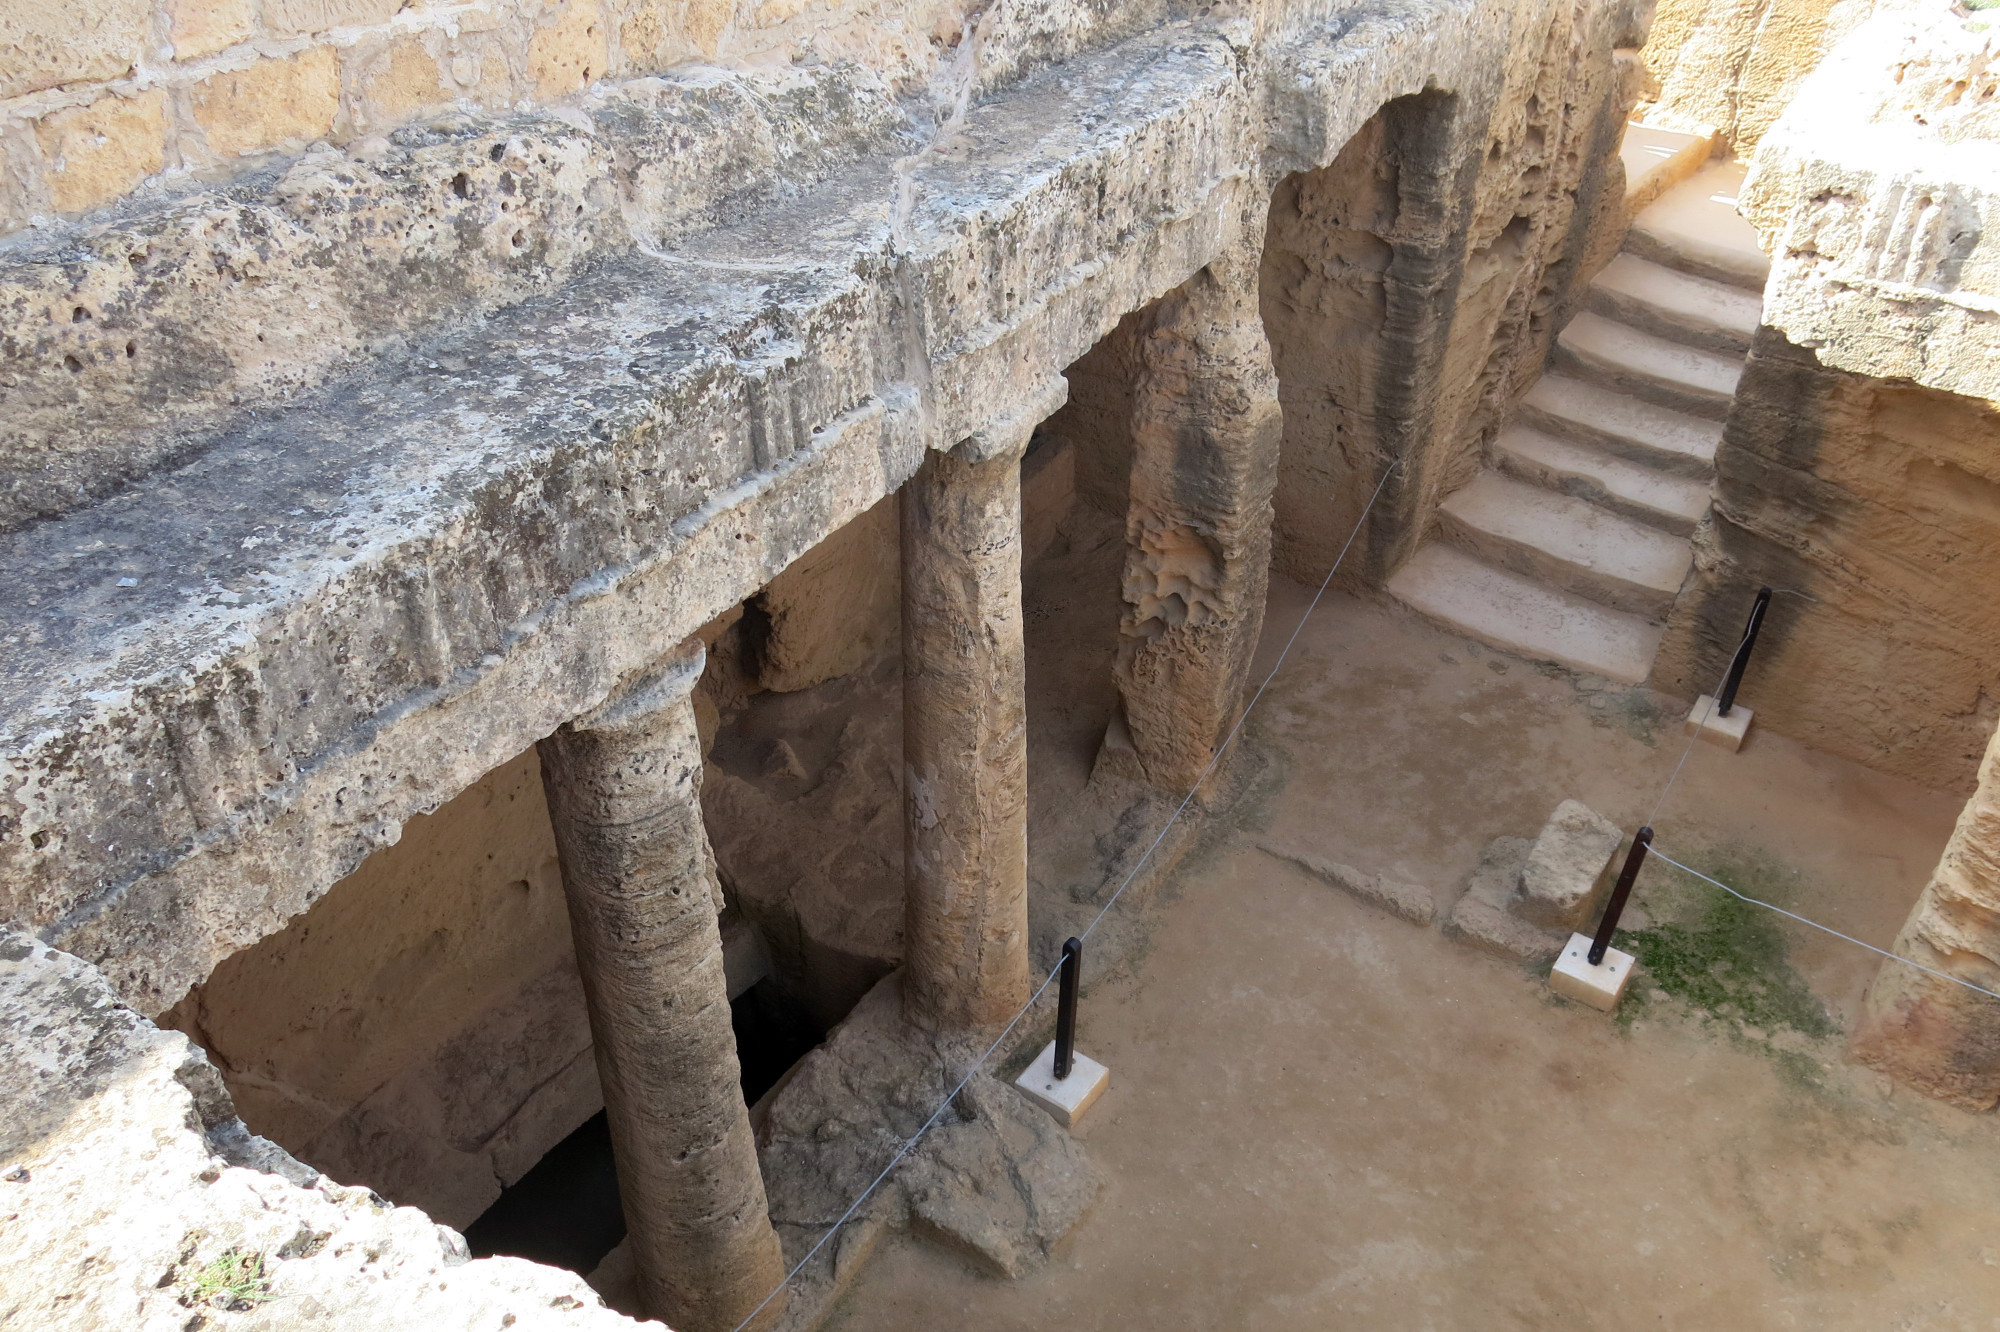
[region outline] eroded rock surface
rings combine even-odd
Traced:
[[[163,1030],[120,1004],[94,967],[17,932],[0,931],[0,1210],[0,1261],[12,1275],[0,1288],[0,1323],[84,1332],[116,1327],[174,1332],[212,1324],[249,1329],[630,1328],[575,1275],[515,1259],[469,1260],[463,1239],[414,1209],[392,1207],[365,1189],[342,1187],[244,1129],[215,1070],[181,1033]]]
[[[932,1121],[931,1116],[985,1048],[984,1043],[927,1036],[903,1018],[898,976],[883,980],[772,1097],[760,1137],[767,1190],[789,1263],[798,1263],[879,1177],[911,1136],[932,1123],[922,1141],[794,1280],[787,1326],[807,1327],[851,1276],[887,1226],[907,1225],[1001,1275],[1017,1275],[1038,1266],[1084,1214],[1099,1189],[1099,1177],[1074,1139],[1042,1111],[986,1068]]]

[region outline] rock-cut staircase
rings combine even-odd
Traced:
[[[1759,312],[1768,263],[1734,206],[1745,168],[1734,161],[1707,163],[1708,140],[1632,125],[1626,137],[1628,231],[1622,250],[1591,284],[1583,307],[1558,337],[1551,365],[1490,448],[1485,470],[1441,503],[1439,531],[1387,582],[1390,592],[1420,613],[1493,646],[1634,684],[1647,678],[1669,611],[1692,564],[1689,536],[1709,505],[1715,453]]]

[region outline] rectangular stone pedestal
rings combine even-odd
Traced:
[[[1703,695],[1697,700],[1684,725],[1684,734],[1698,735],[1702,740],[1734,752],[1740,749],[1752,721],[1753,711],[1739,704],[1732,705],[1729,716],[1717,715],[1713,696]]]
[[[1109,1073],[1106,1067],[1079,1053],[1073,1053],[1071,1071],[1066,1079],[1057,1079],[1054,1072],[1055,1043],[1051,1041],[1016,1080],[1016,1085],[1066,1127],[1072,1127],[1108,1087]]]
[[[1556,993],[1606,1012],[1615,1008],[1629,983],[1635,963],[1632,956],[1614,948],[1607,948],[1602,963],[1593,967],[1587,958],[1593,939],[1576,932],[1562,951],[1550,975],[1549,984]]]

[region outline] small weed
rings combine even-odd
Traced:
[[[229,1248],[188,1277],[181,1299],[182,1304],[191,1307],[208,1307],[238,1311],[251,1309],[270,1299],[262,1254]]]
[[[1619,932],[1616,944],[1638,958],[1655,987],[1720,1020],[1770,1033],[1785,1027],[1813,1039],[1835,1035],[1839,1027],[1786,959],[1787,943],[1775,915],[1656,861],[1646,871],[1674,879],[1666,895],[1673,909],[1656,911],[1665,919],[1646,928]],[[1778,890],[1776,867],[1740,858],[1715,875],[1769,901]]]

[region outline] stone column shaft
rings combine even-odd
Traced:
[[[779,1282],[784,1272],[740,1085],[717,917],[721,902],[699,804],[702,756],[689,694],[704,661],[698,647],[539,744],[543,772],[641,1292],[648,1312],[682,1332],[730,1332]]]
[[[2000,1000],[1886,959],[1869,989],[1863,1021],[1853,1040],[1854,1055],[1862,1062],[1910,1083],[1925,1093],[1971,1109],[1990,1110],[2000,1103]],[[1995,734],[1982,761],[1977,788],[1966,804],[1936,870],[1895,941],[1894,952],[1992,991],[2000,992],[2000,733]]]
[[[1223,733],[1234,722],[1262,623],[1270,566],[1272,505],[1282,427],[1277,380],[1258,302],[1259,247],[1240,243],[1159,303],[1142,335],[1132,423],[1133,449],[1119,652],[1114,669],[1128,730],[1146,781],[1174,793],[1189,789],[1205,770]]]
[[[906,836],[905,1011],[913,1022],[939,1030],[979,1030],[1008,1022],[1027,998],[1026,704],[1021,592],[1019,445],[986,459],[933,453],[902,492],[902,606]]]

